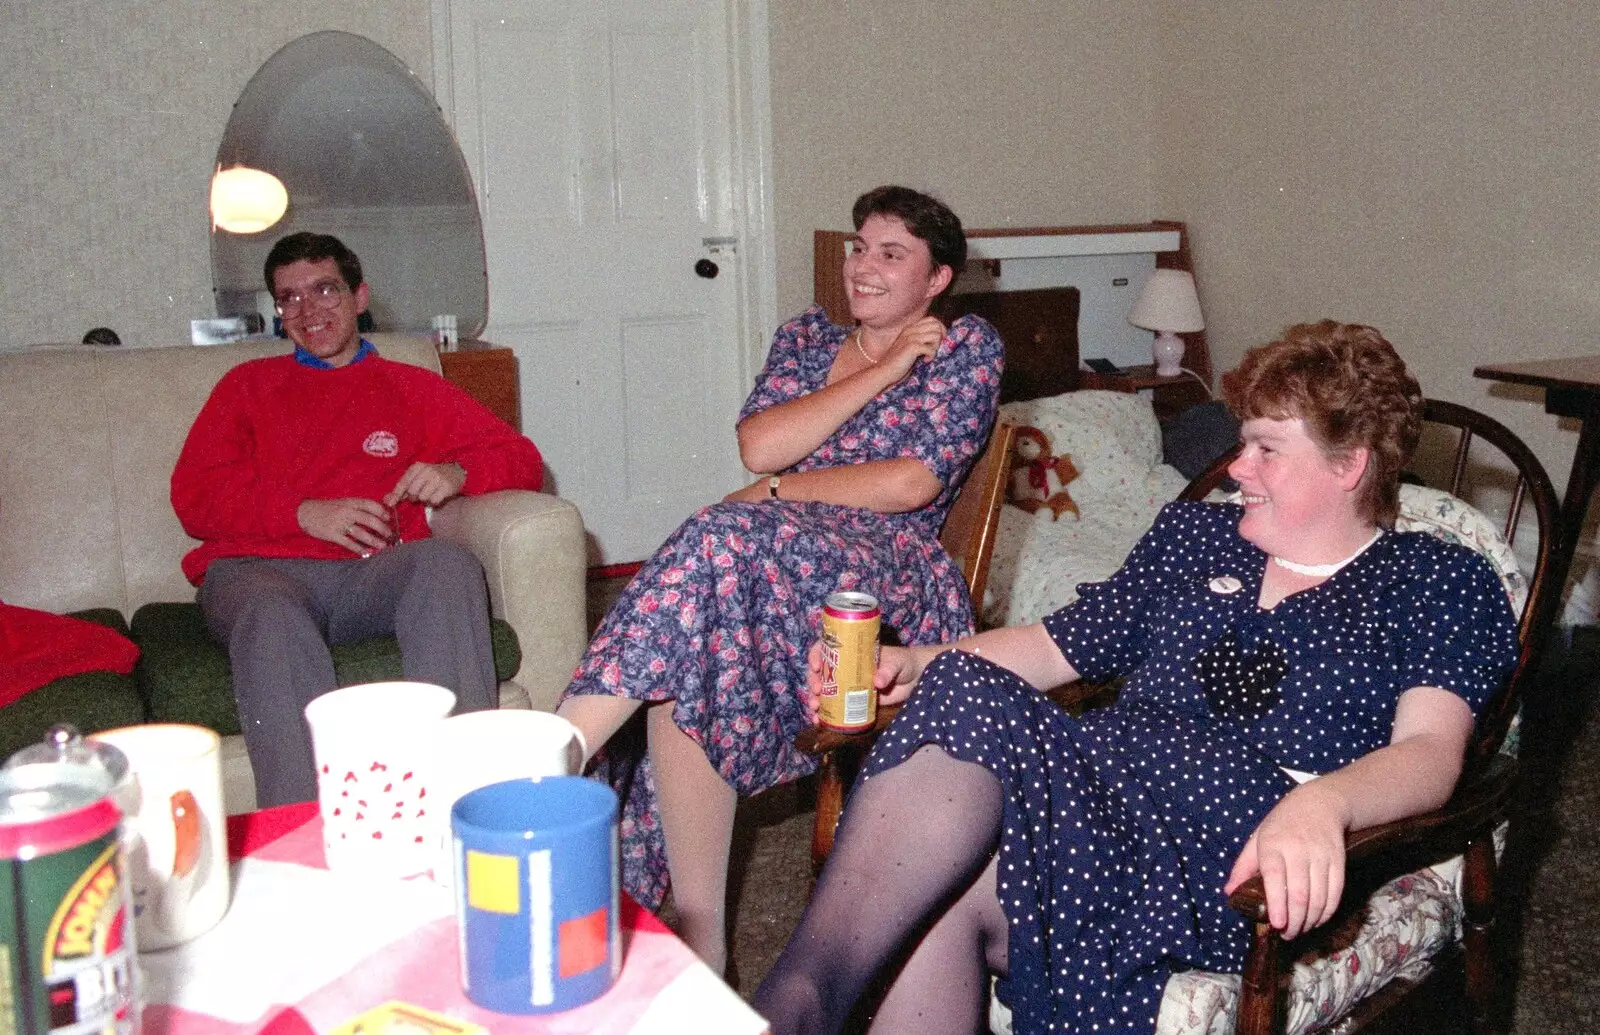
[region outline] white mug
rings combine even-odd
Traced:
[[[89,738],[118,747],[129,759],[129,776],[113,793],[124,814],[124,832],[135,913],[136,938],[140,951],[160,950],[189,941],[214,926],[226,912],[229,900],[229,870],[220,771],[220,740],[215,732],[195,725],[153,724],[98,732]]]
[[[440,724],[431,761],[434,782],[442,808],[434,814],[438,820],[434,836],[438,849],[432,872],[438,882],[447,886],[452,882],[454,869],[450,827],[450,810],[456,800],[472,790],[508,780],[579,774],[588,750],[581,732],[567,720],[553,713],[518,709],[504,709],[473,712],[450,717]]]
[[[326,864],[330,870],[361,877],[409,877],[425,872],[433,865],[436,815],[448,822],[449,804],[434,793],[429,751],[442,723],[456,702],[455,694],[444,687],[419,682],[399,681],[348,686],[315,698],[304,708],[313,743]]]

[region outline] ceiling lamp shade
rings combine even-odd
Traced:
[[[1188,271],[1161,268],[1153,271],[1138,299],[1129,312],[1128,319],[1132,325],[1158,332],[1152,347],[1153,357],[1156,361],[1156,373],[1161,376],[1176,376],[1180,374],[1184,343],[1174,332],[1189,333],[1203,331],[1204,325],[1193,277]]]
[[[218,169],[212,181],[210,203],[213,227],[241,234],[258,233],[271,227],[281,219],[288,206],[288,195],[283,183],[270,173],[242,166],[224,170]]]

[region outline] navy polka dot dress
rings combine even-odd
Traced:
[[[1420,533],[1386,533],[1360,557],[1320,585],[1263,611],[1256,607],[1267,555],[1238,536],[1239,506],[1171,503],[1112,579],[1080,588],[1080,599],[1045,619],[1045,627],[1076,672],[1092,682],[1128,674],[1118,703],[1074,719],[1007,670],[966,652],[948,651],[937,658],[867,764],[868,779],[928,742],[993,771],[1005,787],[997,889],[1009,923],[1009,974],[1001,989],[1018,1032],[1151,1032],[1168,976],[1181,968],[1238,971],[1248,944],[1248,924],[1229,909],[1221,886],[1249,834],[1293,783],[1280,767],[1325,773],[1387,743],[1399,694],[1422,684],[1462,695],[1476,713],[1499,686],[1517,656],[1514,621],[1503,590],[1487,563],[1470,551]]]

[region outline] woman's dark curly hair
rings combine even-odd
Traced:
[[[950,208],[936,198],[902,186],[887,185],[875,188],[861,195],[854,204],[852,214],[854,228],[859,231],[868,218],[874,215],[892,216],[899,219],[912,234],[927,243],[936,269],[942,264],[952,269],[951,286],[965,269],[967,253],[967,240],[960,220]]]
[[[1332,460],[1364,447],[1371,454],[1358,491],[1357,506],[1366,517],[1381,526],[1392,527],[1398,512],[1399,473],[1418,444],[1424,400],[1419,386],[1391,344],[1373,327],[1326,320],[1288,327],[1279,340],[1248,351],[1239,367],[1221,378],[1223,398],[1239,419],[1304,419],[1309,435]]]

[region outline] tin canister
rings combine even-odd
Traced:
[[[112,797],[113,779],[105,767],[60,759],[12,765],[0,771],[0,1031],[20,1035],[133,1035],[139,1022],[132,912],[119,837],[120,811]]]
[[[879,657],[880,612],[877,600],[869,594],[857,592],[837,592],[826,598],[822,615],[822,680],[817,720],[823,725],[838,730],[858,730],[872,726],[876,717],[877,691],[872,684]]]

